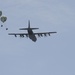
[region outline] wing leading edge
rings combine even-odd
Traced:
[[[49,35],[50,37],[50,34],[58,33],[56,32],[43,32],[41,33],[34,33],[34,35],[38,35],[39,37],[44,35],[45,36]]]
[[[39,35],[37,36],[42,37],[44,35],[45,36],[49,35],[49,37],[52,33],[53,34],[58,32],[42,32],[40,33],[33,33],[33,35]],[[18,34],[19,35],[21,36],[19,37],[24,37],[24,34],[27,38],[29,34],[27,33],[10,33],[7,35],[14,35],[16,38]]]
[[[7,35],[14,35],[16,38],[18,34],[19,35],[21,36],[19,37],[24,37],[25,34],[27,38],[28,37],[28,33],[10,33]]]

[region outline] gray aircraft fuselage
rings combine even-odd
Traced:
[[[32,41],[36,42],[37,40],[37,39],[33,32],[31,28],[28,28],[27,32],[28,30],[29,37]]]

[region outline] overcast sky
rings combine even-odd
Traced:
[[[0,10],[4,13],[1,13],[5,16],[7,16],[7,21],[3,24],[0,20],[0,24],[1,24],[5,25],[1,28],[0,26],[0,75],[75,75],[75,0],[1,0],[0,3]],[[57,31],[57,34],[54,34],[49,37],[44,37],[38,38],[37,36],[37,41],[36,43],[31,40],[28,38],[20,38],[19,35],[16,39],[14,36],[9,36],[8,33],[15,32],[15,33],[22,32],[20,33],[24,32],[27,33],[27,31],[19,31],[19,28],[28,27],[28,20],[32,21],[31,22],[31,27],[37,27],[40,29],[33,32],[40,32],[53,31]],[[7,32],[5,29],[7,26],[9,29]]]

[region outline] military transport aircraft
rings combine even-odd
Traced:
[[[31,28],[30,25],[30,19],[28,22],[28,28],[21,28],[18,30],[27,30],[29,32],[27,33],[10,33],[7,35],[15,35],[13,36],[17,37],[17,35],[21,35],[19,36],[23,38],[24,36],[25,34],[25,36],[30,38],[32,41],[36,42],[37,39],[35,35],[39,35],[37,36],[41,37],[49,35],[50,37],[50,34],[56,33],[58,32],[43,32],[39,33],[35,33],[32,31],[40,28]]]

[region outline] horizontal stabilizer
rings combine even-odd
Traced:
[[[21,28],[18,30],[28,30],[28,28]]]
[[[21,28],[18,30],[28,30],[29,28]],[[35,30],[40,28],[31,28],[29,29]]]
[[[31,28],[33,30],[38,29],[40,28]]]

